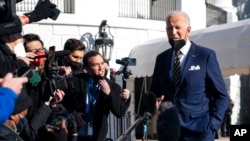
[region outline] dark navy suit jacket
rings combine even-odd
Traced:
[[[164,101],[172,101],[178,110],[179,114],[179,118],[181,126],[181,135],[183,140],[188,140],[192,141],[197,140],[209,140],[209,135],[212,139],[215,132],[217,132],[220,127],[222,121],[229,101],[229,99],[226,88],[214,50],[199,46],[192,42],[191,43],[191,47],[186,57],[187,57],[182,67],[182,73],[180,85],[178,91],[174,93],[172,85],[171,73],[172,49],[168,49],[157,56],[156,62],[152,79],[150,91],[156,94],[157,98],[164,94],[165,98]],[[196,137],[200,135],[200,137]]]

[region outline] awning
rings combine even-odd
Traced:
[[[216,52],[218,60],[222,70],[225,75],[244,73],[249,73],[250,59],[250,19],[246,19],[241,21],[227,24],[213,26],[203,29],[192,32],[190,38],[193,41],[198,44],[212,49]],[[136,58],[136,66],[129,66],[129,68],[133,74],[132,76],[134,77],[151,76],[153,72],[154,67],[156,58],[157,55],[167,49],[170,48],[167,37],[160,38],[149,40],[133,48],[130,53],[129,58]]]

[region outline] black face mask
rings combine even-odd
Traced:
[[[169,38],[169,42],[172,47],[176,53],[178,51],[186,44],[186,41],[183,39],[178,40],[170,39]]]
[[[70,61],[69,62],[68,61],[66,65],[71,67],[71,68],[74,74],[75,73],[79,73],[83,72],[83,64],[78,62]]]

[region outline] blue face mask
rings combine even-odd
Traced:
[[[16,126],[16,130],[15,130],[17,134],[20,134],[28,122],[26,118],[19,114],[20,120],[20,121]]]

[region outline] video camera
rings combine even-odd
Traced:
[[[130,58],[127,57],[123,58],[120,60],[118,59],[117,58],[116,63],[119,64],[123,65],[123,69],[121,71],[117,71],[117,74],[123,74],[123,89],[127,88],[126,87],[126,83],[125,79],[128,79],[131,74],[132,76],[132,74],[131,70],[126,67],[129,66],[135,66],[136,64],[136,59],[134,58]]]
[[[126,57],[124,58],[120,59],[122,60],[117,59],[116,62],[118,64],[120,64],[126,66],[135,66],[136,64],[136,59],[134,58],[130,58]]]
[[[124,58],[120,59],[122,60],[117,59],[116,62],[118,64],[120,64],[124,66],[122,71],[119,71],[116,73],[121,74],[122,72],[124,79],[128,79],[131,74],[132,76],[132,74],[131,70],[126,67],[129,66],[135,66],[136,64],[136,59],[134,58],[130,58],[126,57]]]

